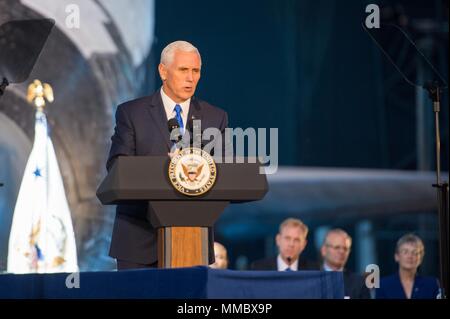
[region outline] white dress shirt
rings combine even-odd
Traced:
[[[298,259],[290,265],[286,264],[282,258],[281,255],[278,255],[277,260],[277,267],[278,271],[286,271],[287,268],[289,268],[293,271],[297,271],[298,269]]]
[[[169,96],[168,97],[164,91],[163,87],[160,89],[162,100],[166,114],[168,120],[175,117],[176,113],[174,109],[177,104],[179,104],[180,105],[182,110],[181,115],[183,122],[184,128],[186,128],[187,124],[188,114],[190,105],[191,97],[187,100],[180,103],[178,103],[174,102]]]
[[[341,271],[345,270],[343,268],[336,270],[335,270],[329,266],[328,265],[326,262],[323,264],[323,267],[324,271]]]

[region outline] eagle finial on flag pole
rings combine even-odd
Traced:
[[[42,83],[40,80],[36,79],[28,86],[27,95],[27,101],[35,106],[39,111],[43,111],[46,103],[46,100],[51,103],[54,101],[54,96],[52,87],[47,83]]]

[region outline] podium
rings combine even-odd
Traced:
[[[103,205],[130,204],[140,202],[148,203],[147,219],[157,231],[158,236],[158,268],[167,268],[189,267],[201,265],[208,265],[208,227],[212,227],[228,204],[233,203],[242,203],[262,199],[268,191],[268,186],[266,176],[260,173],[261,163],[248,163],[248,159],[244,158],[244,163],[216,163],[217,173],[215,185],[205,194],[193,197],[184,195],[175,190],[169,181],[168,170],[170,158],[162,156],[125,156],[117,158],[112,168],[97,190],[97,196]]]

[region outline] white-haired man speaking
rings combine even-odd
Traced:
[[[189,123],[194,119],[201,121],[202,128],[216,128],[223,133],[228,124],[228,118],[226,112],[194,97],[195,91],[201,76],[201,57],[199,51],[191,44],[185,41],[176,41],[168,45],[163,49],[158,69],[162,82],[162,87],[152,95],[126,102],[118,106],[116,113],[116,122],[115,131],[112,137],[112,143],[107,164],[107,170],[111,168],[114,161],[118,156],[167,156],[170,152],[173,145],[170,136],[167,123],[169,119],[176,119],[181,130],[189,129]],[[157,233],[148,220],[146,204],[117,205],[110,250],[110,256],[116,258],[118,270],[128,269],[157,267]],[[212,232],[210,228],[209,248],[210,264],[214,262],[214,254]]]

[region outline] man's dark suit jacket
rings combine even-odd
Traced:
[[[344,268],[343,274],[344,284],[344,294],[346,297],[350,297],[350,299],[371,299],[370,291],[367,287],[365,283],[365,276],[352,272]],[[320,270],[324,270],[323,265],[322,265]]]
[[[258,260],[252,263],[250,267],[251,270],[278,270],[277,261],[277,257],[273,257],[265,259],[259,260]],[[300,258],[299,261],[298,265],[298,269],[299,271],[306,270],[319,270],[319,265],[313,262]]]
[[[343,273],[344,283],[344,294],[352,299],[371,299],[370,291],[367,287],[365,283],[365,276],[361,275],[351,272],[345,269]]]
[[[167,117],[159,90],[152,95],[126,102],[118,106],[116,113],[116,125],[108,160],[106,165],[109,172],[117,156],[167,156],[173,144],[170,140],[170,136],[167,123]],[[114,224],[109,255],[117,259],[142,264],[154,264],[157,260],[157,237],[155,229],[150,224],[146,204],[137,204],[133,205],[118,205],[116,209],[116,216]],[[200,119],[202,130],[211,127],[218,128],[222,133],[228,124],[228,117],[226,112],[192,96],[189,110],[188,119]],[[210,228],[210,244],[209,249],[210,263],[214,263],[213,232]]]
[[[353,273],[348,271],[344,271],[343,275],[344,283],[344,295],[348,296],[352,299],[369,299],[371,298],[369,289],[365,285],[364,277]],[[277,270],[277,257],[269,258],[257,261],[251,264],[251,270]],[[299,260],[298,271],[307,270],[324,270],[317,263],[306,260],[300,258]]]

